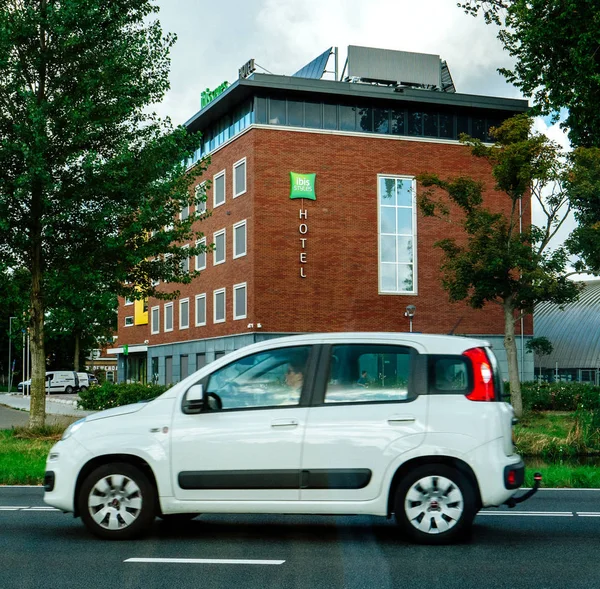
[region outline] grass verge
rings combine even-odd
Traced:
[[[47,426],[38,430],[30,430],[26,428],[17,428],[10,430],[0,430],[0,484],[4,485],[19,484],[42,484],[44,475],[46,458],[50,449],[61,436],[65,426]]]
[[[542,488],[600,488],[600,467],[591,465],[548,464],[542,465],[541,466],[526,460],[527,467],[524,487],[533,487],[533,473],[540,472],[543,478]]]

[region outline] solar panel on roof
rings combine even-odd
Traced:
[[[331,47],[291,76],[294,77],[298,77],[314,79],[321,79],[325,70],[328,60],[333,48]]]

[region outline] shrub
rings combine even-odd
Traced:
[[[160,385],[133,383],[122,383],[116,384],[106,381],[99,386],[93,386],[86,390],[79,393],[80,399],[78,405],[80,409],[89,410],[101,410],[148,400],[155,398],[167,390],[169,387]]]
[[[524,409],[536,411],[575,411],[579,409],[588,410],[600,410],[600,387],[584,383],[574,382],[557,382],[553,383],[541,382],[523,382],[521,386],[523,405]],[[505,391],[507,399],[510,395],[509,386],[505,386]]]

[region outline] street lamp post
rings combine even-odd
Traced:
[[[405,312],[404,316],[409,318],[409,328],[411,334],[413,330],[413,318],[415,314],[416,310],[416,306],[414,305],[408,305]]]
[[[12,320],[17,318],[11,316],[9,319],[9,353],[8,364],[9,376],[8,393],[11,392],[13,372],[11,355],[12,349]]]

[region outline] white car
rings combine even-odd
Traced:
[[[512,443],[513,409],[501,399],[501,383],[495,358],[486,341],[452,336],[379,333],[330,333],[278,338],[245,347],[202,368],[154,400],[95,413],[71,425],[49,453],[45,478],[45,502],[80,517],[96,536],[111,539],[135,538],[158,516],[167,519],[194,517],[201,513],[368,514],[394,518],[414,541],[444,543],[466,535],[479,508],[509,503],[524,479],[524,466]]]

